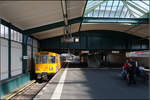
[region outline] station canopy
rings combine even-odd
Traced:
[[[86,17],[92,17],[109,18],[148,18],[149,10],[149,0],[95,0],[97,1],[93,0],[88,0],[86,8],[84,15]]]
[[[150,1],[148,0],[88,0],[85,10],[84,14],[84,18],[81,30],[83,31],[86,30],[110,30],[123,32],[134,35],[139,36],[145,38],[150,37],[149,34],[149,24],[144,21],[146,18],[146,20],[149,19],[149,15]],[[143,21],[144,23],[140,23]],[[147,20],[146,22],[148,22]]]
[[[149,22],[148,24],[149,16],[149,0],[67,0],[64,2],[65,0],[41,0],[43,1],[35,0],[28,0],[24,1],[22,0],[10,1],[6,0],[2,0],[1,2],[0,0],[0,19],[3,19],[8,22],[16,26],[22,30],[23,30],[25,34],[29,34],[34,37],[40,40],[59,36],[64,35],[65,26],[64,23],[64,14],[66,13],[68,17],[68,23],[70,23],[70,33],[75,33],[85,31],[96,30],[100,30],[117,31],[122,32],[133,35],[139,36],[145,38],[150,37],[149,32]],[[145,23],[138,23],[139,21]]]

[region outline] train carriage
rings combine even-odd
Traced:
[[[48,76],[56,73],[61,69],[60,55],[56,53],[44,51],[40,51],[42,52],[38,52],[34,55],[36,56],[35,67],[35,74],[37,75],[37,79],[49,78],[48,77]]]

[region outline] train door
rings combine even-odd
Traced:
[[[60,56],[59,54],[58,56],[58,66],[59,70],[61,67]]]
[[[50,54],[48,61],[49,59],[49,66],[53,68],[51,69],[53,73],[56,73],[56,65],[57,67],[56,60],[56,56],[55,55],[51,53],[51,56]]]
[[[56,55],[56,73],[59,69],[59,66],[58,55]]]
[[[48,56],[46,55],[42,56],[44,55],[41,56],[42,60],[42,65],[41,66],[42,72],[47,72],[48,70],[48,65],[47,67],[48,59],[47,61],[48,57],[47,59]]]

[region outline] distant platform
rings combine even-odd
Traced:
[[[148,84],[147,82],[139,81],[138,81],[136,85],[134,85],[128,86],[125,81],[126,80],[122,80],[120,76],[120,70],[116,69],[102,69],[80,68],[63,68],[65,69],[61,69],[53,78],[39,93],[34,99],[115,99],[130,99],[141,100],[148,99],[149,91]]]

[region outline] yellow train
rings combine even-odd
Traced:
[[[37,79],[41,79],[45,78],[47,79],[49,75],[57,73],[61,68],[61,66],[60,55],[56,53],[44,51],[40,51],[42,52],[38,52],[34,55],[36,56],[35,67],[35,73],[37,77]]]

